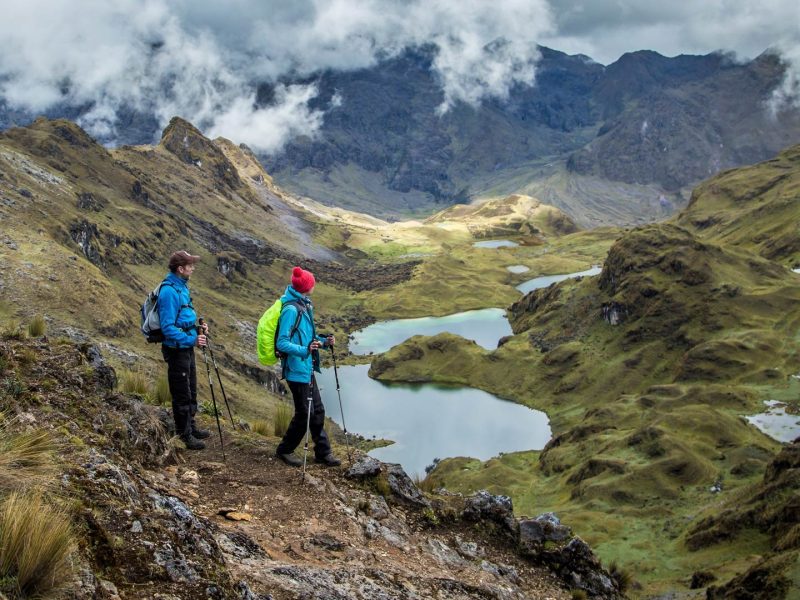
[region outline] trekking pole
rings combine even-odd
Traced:
[[[307,416],[307,426],[304,447],[303,467],[301,481],[304,482],[306,472],[307,456],[309,447],[310,423],[313,395],[313,378],[309,388]]]
[[[236,429],[236,424],[234,420],[230,406],[227,399],[223,384],[210,341],[207,335],[207,343],[212,362],[223,397],[233,428]],[[203,318],[199,318],[199,323],[202,327],[205,323]]]
[[[214,409],[214,413],[218,429],[220,439],[220,443],[224,462],[226,462],[226,458],[223,439],[219,417],[219,412],[217,408],[212,378],[205,346],[202,348],[204,360],[206,367],[209,385],[212,397],[212,404]],[[198,333],[200,330],[198,327]]]
[[[342,424],[347,448],[348,460],[351,467],[352,465],[352,458],[350,444],[343,411],[343,406],[341,397],[339,380],[338,375],[338,371],[336,359],[333,344],[330,348],[332,354],[337,393],[340,406],[340,410],[342,418]]]

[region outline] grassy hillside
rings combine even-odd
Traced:
[[[689,587],[694,572],[707,571],[721,582],[757,563],[759,555],[787,548],[785,543],[776,545],[772,530],[743,519],[728,519],[738,532],[701,545],[692,542],[700,522],[760,483],[780,444],[756,430],[741,417],[763,411],[763,400],[775,398],[788,402],[791,411],[799,409],[797,371],[800,330],[800,278],[783,265],[795,265],[800,209],[795,190],[800,176],[796,148],[767,163],[716,178],[699,187],[686,211],[672,222],[625,231],[609,250],[600,277],[565,282],[530,293],[510,307],[515,336],[493,353],[448,335],[413,339],[374,360],[370,373],[379,379],[447,382],[475,386],[547,412],[556,436],[543,451],[508,454],[484,463],[466,458],[443,461],[431,476],[431,484],[461,491],[481,487],[512,495],[519,512],[532,514],[550,509],[581,523],[583,533],[606,559],[614,559],[635,572],[646,593]],[[717,226],[685,228],[685,221],[714,213]],[[785,571],[793,561],[771,561]],[[733,198],[723,191],[737,189]]]
[[[191,281],[195,306],[211,325],[235,408],[250,418],[269,415],[276,400],[262,389],[265,382],[274,388],[274,376],[256,366],[254,343],[255,324],[263,311],[286,286],[291,266],[300,264],[316,273],[318,284],[314,296],[319,327],[338,333],[342,341],[359,326],[377,318],[448,313],[459,309],[506,305],[519,296],[513,288],[522,278],[506,272],[503,265],[525,262],[536,269],[584,268],[603,253],[609,236],[592,234],[565,257],[538,256],[545,242],[556,242],[564,227],[551,228],[546,222],[570,224],[561,212],[532,200],[514,197],[494,202],[499,213],[515,214],[510,231],[506,221],[485,223],[478,234],[458,214],[432,223],[411,222],[393,223],[294,197],[277,188],[250,151],[225,139],[207,140],[191,124],[176,118],[168,125],[159,145],[104,149],[71,122],[39,120],[28,128],[11,129],[0,136],[0,216],[2,220],[0,288],[3,292],[2,318],[6,326],[24,325],[37,314],[44,315],[52,333],[72,337],[99,336],[117,366],[143,372],[151,381],[163,368],[157,346],[147,346],[138,331],[140,302],[164,275],[166,259],[174,249],[184,248],[203,257]],[[531,234],[531,244],[516,251],[489,252],[471,247],[476,237],[519,233],[520,227]],[[418,298],[434,282],[437,290],[434,310]],[[475,282],[471,293],[463,294],[462,282]],[[527,213],[533,205],[544,221]],[[449,274],[436,282],[431,278],[443,272]]]

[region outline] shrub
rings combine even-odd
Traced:
[[[615,581],[620,592],[624,594],[630,587],[633,581],[633,575],[628,571],[619,566],[616,561],[612,561],[608,569],[610,577]]]
[[[143,371],[127,371],[122,374],[121,381],[122,391],[129,394],[136,394],[140,396],[147,397],[150,385],[148,378]]]
[[[3,585],[3,592],[19,597],[41,597],[52,591],[65,581],[69,572],[69,556],[74,546],[74,537],[67,514],[44,503],[40,495],[12,492],[0,506],[0,575]]]
[[[160,406],[171,406],[172,399],[169,387],[168,379],[166,375],[161,375],[156,381],[153,387],[151,396],[154,403]]]
[[[220,416],[221,414],[218,407],[216,411],[214,408],[214,403],[210,400],[206,400],[201,403],[199,407],[202,412],[207,414],[213,417]]]
[[[257,419],[250,422],[250,427],[251,431],[263,436],[269,436],[272,429],[271,424],[267,420],[261,419]]]
[[[292,408],[287,403],[281,402],[276,406],[275,414],[273,416],[273,431],[275,436],[283,437],[287,430],[292,417]]]
[[[44,336],[47,329],[47,325],[45,320],[42,315],[35,315],[28,325],[28,335],[33,338],[40,337]]]

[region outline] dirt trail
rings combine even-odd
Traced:
[[[236,576],[247,580],[254,592],[277,599],[292,598],[509,598],[565,599],[571,596],[549,571],[535,568],[518,557],[508,542],[484,524],[479,526],[456,520],[447,524],[435,523],[432,510],[398,504],[390,496],[388,504],[376,490],[375,482],[356,483],[344,476],[347,460],[341,468],[328,468],[310,462],[306,482],[301,482],[301,470],[286,466],[274,457],[275,446],[252,435],[226,437],[227,461],[224,465],[216,438],[205,451],[183,453],[187,463],[167,470],[166,481],[172,483],[176,495],[184,500],[196,513],[213,521],[225,535],[218,536],[229,566]],[[221,509],[234,509],[249,521],[231,521],[218,514]]]

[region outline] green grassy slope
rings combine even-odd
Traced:
[[[751,185],[750,193],[739,187],[738,220],[703,190],[717,190],[738,176],[734,171],[707,182],[695,194],[691,207],[672,223],[642,227],[622,234],[608,252],[601,276],[533,292],[511,306],[514,337],[493,353],[451,337],[415,338],[374,360],[370,374],[384,380],[442,381],[474,386],[548,412],[556,435],[543,451],[507,455],[482,463],[467,458],[444,461],[431,475],[432,483],[460,491],[482,487],[512,495],[519,512],[533,514],[551,509],[581,524],[581,531],[607,560],[617,560],[635,572],[646,593],[687,588],[693,572],[706,569],[722,580],[746,569],[774,547],[769,531],[742,523],[738,536],[700,547],[686,543],[701,514],[757,484],[780,445],[745,422],[742,416],[762,411],[764,399],[781,398],[798,410],[797,364],[800,335],[800,278],[783,266],[797,260],[792,251],[800,210],[794,191],[800,168],[790,160],[798,149],[782,155],[784,178],[772,177],[773,162],[751,168],[738,186]],[[738,222],[728,230],[681,227],[688,214],[714,213],[721,222]],[[780,235],[782,253],[766,252],[774,235]],[[710,491],[717,484],[723,492]]]

